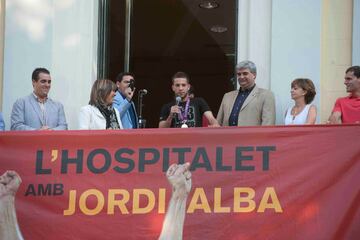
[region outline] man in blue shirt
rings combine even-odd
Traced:
[[[133,129],[138,128],[138,119],[134,103],[132,100],[134,93],[135,89],[134,85],[135,85],[134,75],[128,72],[124,72],[119,74],[116,78],[116,83],[118,90],[114,98],[113,105],[116,109],[118,109],[123,126],[124,129]]]
[[[52,79],[49,71],[45,68],[36,68],[32,74],[32,78],[33,92],[29,95],[18,99],[13,105],[11,116],[11,130],[67,130],[67,125],[63,105],[59,102],[55,101],[48,96],[51,86]]]
[[[3,117],[1,111],[0,114],[0,131],[4,131],[5,129],[5,125]]]

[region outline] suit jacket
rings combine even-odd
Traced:
[[[80,130],[101,130],[101,129],[105,130],[106,128],[106,120],[105,118],[97,107],[91,105],[88,105],[81,107],[78,120]],[[120,117],[120,115],[117,109],[115,109],[116,116],[119,123],[121,129],[123,129],[122,123]]]
[[[255,85],[254,88],[246,99],[241,108],[239,114],[238,122],[238,126],[268,125],[274,125],[276,113],[275,112],[275,99],[273,93],[270,91],[265,89],[259,88]],[[217,120],[221,126],[229,126],[229,118],[239,90],[235,90],[227,93],[223,96],[222,102],[217,115]]]
[[[18,99],[14,104],[12,109],[11,118],[11,130],[37,130],[45,125],[55,130],[67,130],[67,125],[63,105],[60,103],[48,98],[44,104],[45,108],[45,120],[42,116],[42,112],[39,103],[33,93],[25,97]]]
[[[119,111],[121,119],[124,129],[127,129],[138,128],[138,119],[134,103],[132,102],[134,101],[129,102],[126,98],[123,98],[119,91],[117,91],[115,97],[114,96],[113,107],[115,108]],[[135,114],[135,123],[133,124],[131,119],[130,108],[132,108]]]

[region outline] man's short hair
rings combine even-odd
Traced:
[[[242,61],[236,65],[236,70],[245,69],[249,69],[251,73],[255,74],[257,73],[256,64],[251,61],[245,60],[247,61]]]
[[[133,76],[131,77],[135,78],[135,75],[133,73],[129,72],[122,72],[118,74],[115,80],[115,82],[120,82],[122,81],[124,76]]]
[[[176,72],[173,76],[172,79],[172,83],[174,83],[174,79],[179,78],[184,78],[186,79],[188,84],[190,83],[190,80],[188,75],[184,72],[178,71],[180,72]]]
[[[47,68],[36,68],[32,73],[32,80],[34,81],[38,81],[39,79],[39,74],[42,73],[51,75],[50,74],[49,70],[45,69]]]
[[[349,67],[346,71],[346,73],[351,72],[353,72],[354,76],[357,76],[355,77],[360,78],[360,66],[353,66]]]

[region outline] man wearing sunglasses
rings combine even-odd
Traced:
[[[50,72],[44,68],[36,68],[32,74],[32,78],[33,92],[28,96],[18,99],[13,106],[11,116],[11,130],[67,130],[67,125],[63,106],[60,102],[55,101],[48,97],[51,86],[51,79]]]
[[[118,90],[115,95],[113,103],[113,107],[114,107],[119,111],[122,124],[124,129],[133,129],[138,128],[138,118],[135,107],[134,103],[132,100],[135,90],[135,85],[134,74],[128,72],[124,72],[119,74],[116,78],[116,83]]]

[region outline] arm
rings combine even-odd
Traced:
[[[182,238],[183,228],[186,210],[186,202],[188,194],[191,189],[191,174],[189,170],[190,164],[186,163],[182,165],[172,164],[166,174],[167,177],[173,189],[172,194],[170,201],[168,210],[165,217],[162,230],[160,235],[159,240],[181,240]]]
[[[219,123],[218,122],[213,115],[214,114],[210,111],[206,111],[205,113],[204,111],[204,116],[205,116],[209,123],[209,127],[220,127]]]
[[[335,102],[331,115],[330,115],[327,123],[334,124],[340,124],[342,123],[341,100],[339,99],[338,98]]]
[[[162,128],[170,128],[172,120],[172,118],[170,115],[167,119],[159,122],[159,126],[157,127]]]
[[[202,112],[202,117],[205,117],[208,123],[208,127],[220,127],[219,123],[218,122],[213,115],[209,106],[205,100],[206,99],[200,98],[194,98],[197,99],[199,106],[201,114]]]
[[[60,103],[59,102],[58,118],[58,125],[54,128],[52,129],[57,130],[67,130],[67,125],[64,109],[62,104]]]
[[[123,98],[119,92],[117,92],[115,98],[114,96],[113,107],[116,108],[119,112],[122,117],[125,113],[131,106],[131,100],[133,96],[134,92],[129,88],[127,88],[126,93],[124,93],[128,96],[124,99]]]
[[[276,114],[275,107],[275,99],[273,93],[269,91],[267,91],[267,95],[266,93],[264,97],[265,97],[262,110],[262,121],[261,125],[275,125],[275,118]]]
[[[328,123],[333,124],[340,124],[342,123],[341,116],[342,116],[341,112],[339,112],[335,111],[337,112],[332,112],[332,113],[329,118],[328,121]]]
[[[166,110],[166,106],[167,105],[163,106],[161,111],[161,115],[160,119],[166,119],[159,122],[159,128],[170,128],[174,115],[175,114],[180,112],[179,107],[176,105],[172,106],[170,109],[170,111],[167,117],[166,116],[167,112]]]
[[[309,110],[306,122],[306,124],[315,124],[316,121],[317,111],[316,107],[313,105],[311,105]]]
[[[20,231],[18,226],[15,208],[15,195],[21,183],[21,179],[17,173],[13,171],[6,171],[0,178],[0,239],[8,240],[22,240],[23,238]]]
[[[220,107],[218,111],[217,117],[217,121],[219,125],[224,126],[224,120],[223,122],[224,116],[224,97],[226,96],[224,96],[221,103]]]
[[[31,127],[25,124],[25,100],[23,99],[18,99],[14,104],[12,109],[11,118],[11,130],[36,130],[36,128]]]

